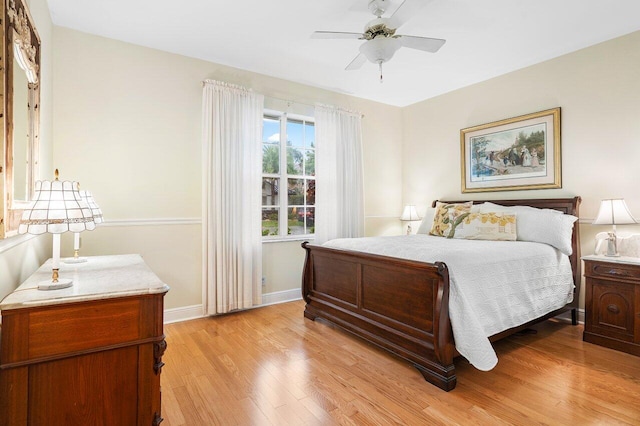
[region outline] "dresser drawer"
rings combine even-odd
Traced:
[[[162,334],[161,324],[158,328],[154,297],[150,296],[134,297],[55,305],[45,307],[18,309],[3,314],[3,322],[20,330],[19,338],[2,342],[8,344],[0,346],[2,365],[29,362],[38,359],[57,358],[79,353],[138,343],[147,339],[157,337]]]
[[[29,345],[28,354],[30,359],[53,356],[101,347],[111,346],[125,342],[130,342],[140,338],[140,299],[125,299],[100,302],[70,304],[49,309],[30,312],[29,316],[28,339]]]
[[[586,270],[584,275],[599,278],[606,278],[619,280],[620,279],[636,281],[640,281],[640,270],[637,266],[602,262],[585,262]]]

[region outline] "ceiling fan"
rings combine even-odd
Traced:
[[[377,17],[367,23],[363,33],[316,31],[312,34],[312,38],[319,39],[360,39],[366,41],[359,47],[360,53],[347,65],[346,70],[357,70],[368,60],[379,65],[380,73],[380,82],[382,82],[382,64],[390,60],[400,47],[407,47],[433,53],[437,52],[447,40],[441,39],[424,37],[400,35],[395,34],[396,30],[407,21],[421,8],[427,3],[423,0],[405,0],[389,18],[383,18],[384,14],[390,4],[390,0],[369,0],[368,7],[369,11]]]

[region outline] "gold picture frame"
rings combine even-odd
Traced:
[[[561,107],[542,111],[471,127],[461,130],[461,180],[463,193],[561,188],[561,156],[560,115]]]

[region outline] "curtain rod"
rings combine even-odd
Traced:
[[[265,98],[268,98],[272,100],[276,100],[286,102],[289,106],[292,104],[297,104],[315,108],[316,105],[310,104],[303,102],[296,101],[289,99],[280,98],[272,96],[266,95],[265,94]]]
[[[359,114],[364,118],[364,114],[359,111],[348,108],[343,107],[334,105],[319,103],[313,104],[313,105],[303,102],[296,101],[265,95],[265,98],[269,98],[273,100],[277,100],[285,102],[290,106],[290,104],[297,104],[311,107],[315,108],[319,106],[322,107],[328,107],[333,108],[347,112]]]
[[[351,109],[333,105],[317,103],[313,105],[304,102],[294,101],[289,99],[285,99],[272,96],[265,95],[265,99],[268,98],[272,100],[276,100],[286,102],[289,107],[292,104],[297,104],[306,106],[314,108],[314,109],[319,106],[322,107],[330,107],[339,110],[351,113],[359,114],[364,119],[365,115],[359,111]]]
[[[315,104],[310,104],[305,102],[295,101],[290,99],[286,99],[268,95],[264,95],[265,99],[267,98],[273,100],[281,101],[286,103],[289,108],[292,104],[296,104],[305,106],[310,107],[315,109],[318,106],[326,106],[338,109],[347,112],[353,113],[360,114],[361,118],[365,118],[365,115],[359,111],[353,110],[347,108],[331,105],[317,103]],[[207,83],[213,83],[235,88],[251,91],[252,89],[237,85],[232,83],[228,83],[221,81],[210,79],[206,79],[202,82],[203,86]]]

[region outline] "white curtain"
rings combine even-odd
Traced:
[[[206,79],[203,92],[203,299],[206,314],[212,315],[250,307],[261,303],[262,248],[261,233],[261,138],[263,114],[263,96],[241,87]]]
[[[316,105],[315,112],[316,150],[316,204],[315,243],[320,244],[334,238],[353,237],[360,237],[364,235],[364,207],[361,114],[325,105]]]

